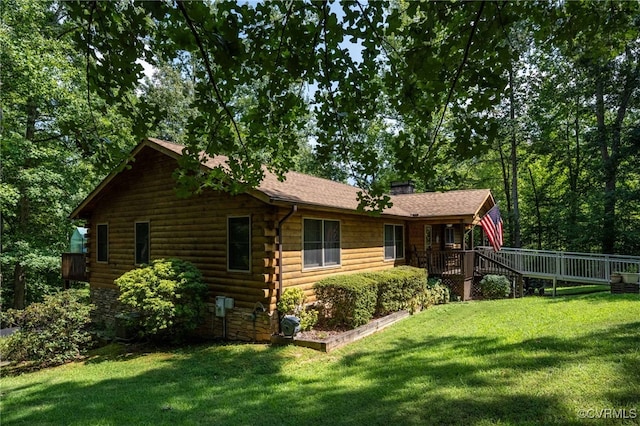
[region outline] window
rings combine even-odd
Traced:
[[[227,248],[228,270],[235,271],[249,272],[251,261],[251,234],[250,230],[251,226],[249,215],[242,217],[228,217],[228,246]]]
[[[304,232],[303,262],[304,268],[322,267],[340,265],[341,260],[340,255],[340,222],[331,220],[304,219]]]
[[[99,262],[108,262],[108,224],[97,224],[97,239],[96,243],[97,249],[97,255],[96,260]]]
[[[148,264],[150,257],[150,227],[149,222],[135,222],[135,264]]]
[[[450,225],[446,225],[448,226],[445,229],[445,245],[454,245],[455,241],[455,232],[454,228]]]
[[[384,258],[388,260],[395,259],[400,259],[404,258],[404,225],[384,225]]]

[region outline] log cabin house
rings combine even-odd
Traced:
[[[411,186],[394,184],[391,197],[393,205],[377,217],[357,211],[357,187],[290,171],[283,182],[268,172],[258,188],[235,196],[209,189],[185,199],[177,196],[173,176],[184,146],[151,138],[140,143],[132,152],[130,164],[113,172],[71,213],[70,218],[84,220],[88,236],[86,262],[92,300],[96,307],[96,319],[106,325],[113,325],[115,316],[120,310],[114,279],[135,267],[155,259],[174,257],[192,262],[201,270],[209,287],[209,312],[200,333],[205,336],[266,342],[278,328],[276,305],[279,293],[290,287],[302,287],[310,301],[314,301],[313,284],[324,277],[336,274],[387,269],[419,260],[419,253],[450,253],[474,246],[469,231],[495,203],[488,189],[427,193],[413,193]],[[224,157],[207,158],[202,167],[212,168],[224,162]]]

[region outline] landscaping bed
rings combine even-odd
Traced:
[[[280,336],[272,336],[272,344],[292,344],[298,346],[310,348],[324,352],[328,352],[361,339],[385,328],[409,316],[409,312],[405,311],[399,311],[371,321],[369,323],[354,329],[332,329],[320,327],[307,331],[299,333],[294,338],[287,338]]]

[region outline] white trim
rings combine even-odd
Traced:
[[[149,264],[151,263],[151,233],[150,220],[142,220],[140,221],[135,221],[134,224],[134,265],[138,265]],[[137,230],[137,224],[142,224],[145,223],[148,225],[147,241],[148,257],[148,263],[142,263],[138,262],[137,255],[137,245],[138,241]]]
[[[109,222],[105,223],[96,223],[96,237],[95,242],[96,240],[95,246],[96,244],[95,253],[96,251],[95,258],[97,263],[108,264],[109,260]],[[106,245],[106,260],[98,260],[99,250],[99,236],[100,234],[98,228],[101,226],[107,226]]]
[[[251,274],[252,266],[252,220],[251,215],[227,215],[226,220],[227,235],[226,260],[227,272],[247,273]],[[249,238],[248,245],[249,257],[248,264],[249,268],[247,270],[241,269],[230,269],[230,257],[229,253],[230,247],[230,240],[229,219],[239,219],[241,218],[249,218]]]
[[[342,250],[342,223],[340,219],[329,219],[318,217],[302,217],[302,230],[301,234],[302,238],[301,247],[301,262],[303,271],[310,271],[324,269],[337,269],[342,267],[342,257],[343,259]],[[321,253],[322,257],[321,261],[321,265],[315,266],[305,266],[305,220],[316,220],[322,222],[321,238],[322,236],[321,245]],[[328,221],[338,223],[339,241],[339,259],[337,264],[325,265],[325,241],[324,236],[325,222]]]

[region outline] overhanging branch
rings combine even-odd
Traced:
[[[183,1],[177,1],[177,5],[186,21],[194,38],[205,64],[206,69],[214,91],[216,99],[223,109],[231,122],[239,142],[243,149],[247,158],[249,158],[249,154],[243,141],[239,127],[232,113],[223,98],[216,82],[209,57],[204,47],[194,23],[188,14]]]
[[[485,1],[481,1],[480,5],[465,47],[463,58],[457,70],[450,88],[449,89],[446,101],[432,140],[427,151],[427,155],[430,153],[437,140],[437,138],[446,114],[448,106],[450,102],[456,85],[459,79],[463,69],[467,62],[471,45],[484,9]]]

